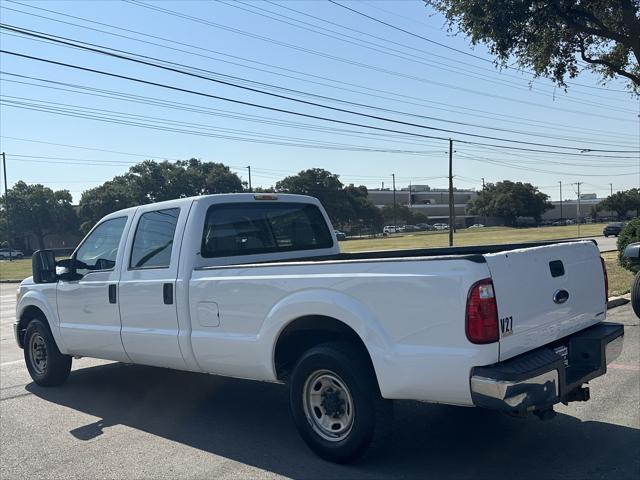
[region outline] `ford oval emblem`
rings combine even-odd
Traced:
[[[569,298],[569,292],[563,289],[556,291],[553,296],[553,301],[557,304],[562,304],[566,302]]]

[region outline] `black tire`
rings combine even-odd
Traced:
[[[640,271],[635,276],[633,282],[631,290],[631,302],[633,310],[636,316],[640,319]]]
[[[42,386],[55,386],[60,385],[65,382],[70,373],[72,360],[70,356],[61,354],[56,344],[48,325],[42,319],[34,319],[28,324],[23,342],[25,362],[30,375],[34,382]]]
[[[380,447],[389,436],[393,402],[382,399],[370,360],[357,346],[342,342],[333,342],[319,345],[308,350],[297,363],[290,379],[290,406],[293,418],[299,433],[308,446],[319,456],[327,460],[338,463],[349,463],[361,457],[373,446]],[[327,414],[327,409],[323,406],[324,414],[319,407],[310,409],[305,399],[307,391],[316,390],[320,380],[314,381],[319,372],[324,375],[332,376],[346,388],[350,399],[352,419],[350,423],[351,427],[342,436],[329,440],[319,432],[319,416],[330,419],[338,418]],[[323,393],[315,395],[321,397],[324,406],[326,389],[321,387]],[[348,409],[342,400],[342,410]],[[336,394],[329,388],[329,396]],[[336,404],[328,402],[335,409]],[[338,423],[330,425],[332,429]]]

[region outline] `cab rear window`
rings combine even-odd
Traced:
[[[241,203],[237,204],[222,204],[210,206],[206,214],[201,247],[201,255],[205,258],[316,249],[329,248],[333,247],[333,239],[323,215],[315,205],[298,203]]]

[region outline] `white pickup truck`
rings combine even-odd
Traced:
[[[361,456],[389,422],[393,398],[497,409],[516,415],[534,413],[543,418],[552,417],[555,403],[589,399],[587,381],[603,374],[622,350],[623,326],[606,322],[607,273],[593,241],[349,253],[340,253],[334,230],[318,200],[298,195],[228,194],[181,199],[127,209],[105,216],[85,238],[70,258],[56,262],[52,251],[37,251],[33,258],[33,276],[19,286],[15,334],[34,382],[41,385],[59,385],[69,376],[72,358],[80,356],[288,384],[293,420],[306,443],[321,457],[343,463]]]

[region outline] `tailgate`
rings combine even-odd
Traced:
[[[509,251],[485,255],[491,274],[497,303],[500,333],[500,361],[504,360],[551,342],[604,320],[606,309],[603,272],[598,247],[592,241],[577,241]]]

